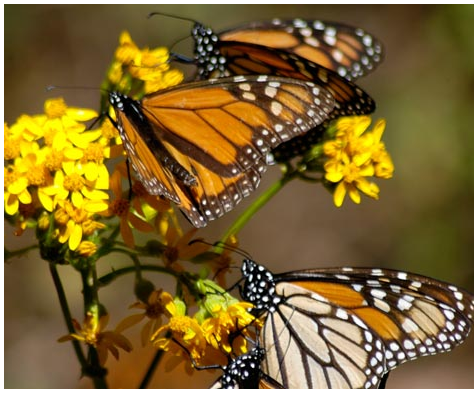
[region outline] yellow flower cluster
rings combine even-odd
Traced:
[[[170,209],[169,204],[157,197],[148,195],[138,181],[133,183],[133,199],[125,195],[122,180],[131,178],[122,161],[112,173],[106,165],[109,159],[125,156],[116,127],[108,119],[104,119],[100,126],[92,130],[88,130],[85,123],[97,117],[98,113],[91,109],[68,107],[62,97],[45,101],[44,114],[31,116],[22,114],[12,126],[4,125],[4,201],[5,213],[15,221],[18,236],[28,227],[38,227],[61,244],[68,244],[68,249],[82,256],[92,256],[98,248],[90,238],[106,227],[104,223],[97,221],[98,215],[120,218],[120,232],[127,246],[134,247],[132,228],[145,232],[151,232],[160,223],[149,224],[159,213]],[[137,91],[142,94],[179,83],[182,79],[182,73],[169,67],[167,50],[163,48],[140,50],[132,41],[129,34],[125,32],[121,36],[115,59],[108,75],[118,85],[127,81],[132,85],[139,85]]]
[[[108,323],[109,319],[109,315],[104,315],[99,318],[96,314],[88,311],[82,326],[75,319],[73,322],[76,333],[66,335],[58,339],[58,342],[64,342],[70,340],[77,340],[85,343],[95,348],[98,354],[99,362],[101,366],[105,365],[109,352],[117,359],[119,358],[118,347],[129,353],[132,349],[132,343],[116,329],[112,331],[106,331],[104,330]]]
[[[250,336],[250,327],[260,324],[248,311],[253,304],[238,301],[213,282],[209,280],[198,280],[197,286],[203,294],[203,298],[199,302],[199,310],[191,317],[184,301],[179,298],[174,298],[168,293],[161,290],[155,290],[150,293],[147,302],[136,302],[130,307],[144,310],[144,313],[132,315],[124,319],[117,327],[117,331],[122,331],[148,318],[147,322],[143,327],[141,335],[143,345],[151,341],[156,348],[171,352],[181,358],[185,350],[196,365],[212,365],[218,362],[227,363],[224,355],[235,354],[242,354],[247,352],[247,341],[246,337]],[[162,324],[163,316],[169,320],[166,324]]]
[[[172,86],[179,84],[184,78],[182,72],[176,69],[171,69],[169,65],[169,53],[167,48],[161,47],[154,49],[145,48],[140,50],[131,38],[129,33],[125,31],[121,33],[119,40],[119,46],[115,52],[114,59],[107,73],[108,82],[117,90],[126,93],[137,90],[143,94],[151,93]],[[138,87],[136,82],[141,82]]]
[[[367,131],[372,119],[367,116],[355,116],[353,117],[342,117],[334,124],[334,129],[328,131],[333,133],[335,138],[325,143],[323,147],[327,160],[324,165],[325,173],[325,179],[335,185],[333,197],[335,206],[340,207],[347,193],[354,202],[358,204],[361,200],[359,191],[374,199],[378,199],[379,189],[375,183],[368,181],[367,177],[376,177],[386,179],[391,178],[394,170],[393,163],[390,156],[381,140],[386,124],[384,120],[378,120],[373,127],[373,131]]]
[[[41,228],[48,229],[50,220],[41,213],[52,213],[56,226],[56,238],[62,243],[68,243],[70,250],[78,249],[84,237],[105,226],[93,220],[94,215],[107,209],[109,175],[104,160],[121,152],[110,147],[110,139],[118,136],[105,137],[100,129],[86,130],[85,122],[98,116],[94,110],[68,107],[62,98],[46,100],[45,107],[45,114],[33,116],[23,115],[10,127],[5,124],[4,137],[5,164],[4,169],[4,206],[7,215],[16,217],[20,232],[26,228],[29,220],[42,217]],[[83,245],[82,250],[88,249]]]
[[[196,365],[214,365],[219,359],[223,366],[226,362],[224,354],[235,354],[239,355],[247,352],[247,342],[246,337],[249,333],[250,326],[259,322],[248,311],[253,305],[246,302],[241,302],[226,293],[211,281],[205,280],[207,286],[211,286],[215,289],[219,288],[223,292],[219,294],[208,294],[197,313],[192,317],[186,314],[187,310],[185,303],[177,298],[173,299],[168,293],[164,293],[162,298],[165,314],[169,319],[168,323],[163,325],[152,335],[151,340],[155,347],[181,355],[184,348]],[[165,336],[166,332],[172,333],[170,339]]]

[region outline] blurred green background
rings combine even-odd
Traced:
[[[120,32],[126,28],[140,47],[169,46],[190,32],[190,23],[163,17],[145,18],[150,11],[168,12],[195,19],[219,30],[250,20],[299,17],[339,21],[362,27],[385,43],[386,59],[376,72],[358,82],[376,99],[378,108],[373,118],[384,117],[388,123],[384,139],[396,167],[393,180],[377,182],[381,188],[380,201],[365,199],[359,207],[347,201],[341,209],[334,208],[330,195],[320,187],[300,182],[291,183],[254,217],[240,235],[240,246],[275,272],[300,268],[335,266],[346,264],[377,266],[412,271],[452,282],[474,293],[474,5],[444,6],[241,5],[47,6],[5,5],[5,89],[4,100],[5,122],[12,123],[21,113],[40,114],[45,99],[62,95],[70,106],[98,108],[99,94],[86,90],[44,91],[50,84],[77,87],[99,87],[117,44]],[[70,344],[58,344],[55,340],[66,333],[47,265],[35,251],[9,262],[4,267],[5,307],[4,311],[5,369],[5,388],[71,388],[90,387],[89,379],[81,379],[79,368]],[[463,346],[450,353],[409,362],[395,371],[388,382],[388,388],[474,388],[474,337],[470,337]],[[135,388],[153,355],[151,349],[142,349],[136,340],[133,354],[122,354],[119,364],[109,359],[109,385],[114,388]],[[101,291],[101,300],[111,312],[111,327],[130,313],[127,308],[133,301],[133,278],[127,276]],[[163,365],[152,382],[153,387],[178,388],[203,388],[216,377],[216,373],[196,372],[192,377],[184,376],[180,369],[165,374]],[[80,280],[70,267],[60,267],[74,315],[81,320]],[[251,196],[234,211],[198,233],[209,241],[216,241],[255,196]],[[32,231],[15,239],[12,227],[5,225],[5,245],[12,249],[34,242]],[[273,167],[266,175],[257,194],[278,178],[279,170]],[[193,42],[186,40],[174,49],[190,56]],[[105,261],[100,264],[104,272],[109,272],[112,262]]]

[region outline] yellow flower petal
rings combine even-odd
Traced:
[[[351,184],[347,184],[346,187],[349,194],[349,196],[354,203],[359,204],[360,204],[361,200],[361,196],[356,187],[355,187]]]
[[[95,111],[91,109],[77,108],[73,107],[69,107],[66,111],[66,115],[75,120],[81,122],[85,122],[93,119],[97,117],[98,117],[98,113]]]
[[[8,185],[7,189],[9,193],[17,195],[23,192],[27,188],[28,184],[27,178],[21,177],[9,185]]]
[[[72,232],[71,233],[69,237],[69,243],[68,241],[69,249],[73,251],[77,249],[82,239],[82,227],[78,225],[73,224]],[[68,222],[68,226],[69,228],[69,224]]]
[[[5,193],[5,211],[8,215],[12,216],[16,214],[18,212],[19,206],[19,201],[16,197],[16,195],[8,194],[10,193]]]
[[[336,187],[333,196],[333,200],[336,207],[341,207],[345,197],[346,193],[346,186],[344,182],[340,182]]]

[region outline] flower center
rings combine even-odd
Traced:
[[[67,107],[65,102],[63,98],[60,98],[56,99],[51,99],[46,101],[44,107],[46,116],[50,119],[52,119],[59,118],[67,114],[66,113]]]
[[[12,160],[20,156],[20,138],[15,139],[11,138],[5,138],[4,141],[4,160]]]
[[[111,202],[110,206],[110,210],[114,213],[113,214],[119,217],[122,217],[128,214],[130,207],[130,203],[128,200],[122,199],[116,199],[115,201]]]
[[[356,181],[356,180],[360,178],[360,168],[354,163],[352,162],[344,166],[344,181],[348,183],[352,183]]]
[[[46,183],[46,176],[47,174],[46,169],[44,165],[38,165],[40,166],[33,167],[27,172],[26,176],[30,185],[39,186],[45,185]]]
[[[70,175],[65,177],[63,185],[66,190],[71,191],[80,191],[84,185],[84,179],[78,174],[72,174]]]
[[[101,144],[95,143],[90,143],[84,153],[83,160],[83,162],[86,162],[91,161],[96,163],[100,163],[102,162],[104,158],[103,151],[103,147]]]
[[[45,158],[45,165],[48,170],[52,171],[56,171],[60,169],[63,161],[64,159],[64,153],[60,151],[54,149],[50,151],[50,152]]]
[[[170,330],[174,333],[183,336],[191,329],[191,326],[192,318],[191,318],[187,316],[174,316],[170,319],[169,324]]]
[[[162,305],[158,303],[154,303],[152,304],[147,306],[146,310],[146,314],[148,318],[152,319],[156,319],[160,317],[164,313],[164,309]]]

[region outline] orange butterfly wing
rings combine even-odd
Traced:
[[[239,77],[229,78],[182,85],[147,96],[140,103],[115,93],[111,93],[111,104],[116,109],[119,130],[132,164],[149,193],[164,196],[179,205],[193,225],[200,227],[229,211],[258,186],[260,175],[266,168],[265,157],[270,150],[279,144],[305,132],[324,121],[333,108],[334,100],[326,90],[308,82],[276,77],[259,76]]]
[[[383,58],[383,46],[375,37],[362,29],[339,23],[326,21],[297,19],[289,20],[275,19],[269,22],[265,21],[253,22],[222,32],[218,36],[221,41],[243,42],[282,50],[288,53],[292,53],[335,72],[347,79],[353,80],[367,74],[377,67]]]

